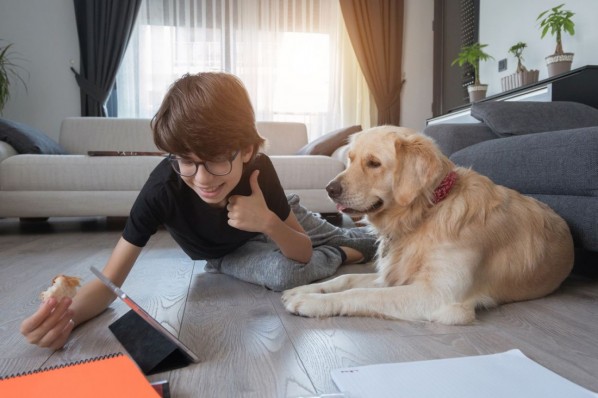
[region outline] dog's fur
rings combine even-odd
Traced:
[[[284,292],[282,298],[287,311],[304,316],[317,317],[342,315],[353,316],[375,316],[393,319],[434,321],[446,324],[465,324],[474,321],[477,307],[490,307],[503,303],[539,298],[553,292],[570,273],[573,263],[573,241],[566,222],[546,205],[493,182],[472,170],[455,166],[428,137],[409,129],[383,125],[352,136],[349,154],[349,166],[328,185],[330,196],[343,212],[363,214],[379,235],[380,244],[376,258],[377,274],[343,275],[326,282],[298,287]],[[457,173],[456,181],[444,199],[434,205],[434,191],[452,169]]]

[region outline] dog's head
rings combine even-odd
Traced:
[[[329,183],[326,188],[329,196],[337,205],[338,210],[351,214],[374,214],[389,208],[410,206],[418,197],[428,201],[432,200],[433,192],[437,185],[451,168],[452,164],[440,151],[431,139],[410,129],[392,126],[381,126],[355,134],[351,138],[348,167]]]

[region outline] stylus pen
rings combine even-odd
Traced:
[[[115,294],[123,300],[127,300],[128,296],[117,286],[110,280],[101,272],[97,269],[91,265],[90,269],[93,273],[109,287],[114,293]]]

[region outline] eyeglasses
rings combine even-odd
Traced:
[[[208,161],[194,162],[193,161],[177,157],[171,154],[168,157],[169,162],[176,173],[184,177],[193,177],[197,172],[200,165],[203,165],[207,172],[216,176],[221,176],[228,175],[232,170],[232,163],[239,154],[240,150],[237,150],[229,159],[217,159]]]

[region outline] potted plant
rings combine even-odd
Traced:
[[[575,25],[571,18],[575,14],[568,10],[562,10],[564,3],[543,12],[537,17],[537,21],[540,21],[541,39],[550,31],[551,35],[556,36],[556,48],[554,54],[545,58],[547,65],[549,77],[565,72],[570,71],[574,53],[564,53],[562,43],[562,34],[567,33],[572,36],[575,34]]]
[[[517,60],[517,67],[515,73],[504,77],[500,80],[504,92],[525,85],[534,83],[538,81],[539,74],[539,70],[528,70],[523,64],[523,51],[527,46],[527,44],[523,42],[519,42],[509,48],[508,52],[514,55]]]
[[[10,49],[13,44],[9,44],[4,47],[0,46],[0,115],[7,102],[10,97],[11,81],[13,77],[18,80],[26,89],[26,84],[25,82],[18,72],[24,68],[14,63],[12,59],[14,59],[14,53]]]
[[[478,101],[485,98],[488,85],[480,83],[479,66],[480,61],[486,61],[494,58],[484,51],[484,48],[488,46],[485,44],[475,43],[470,45],[462,47],[456,59],[452,61],[452,65],[458,64],[460,67],[467,64],[472,66],[474,70],[474,83],[468,86],[468,90],[470,102]]]

